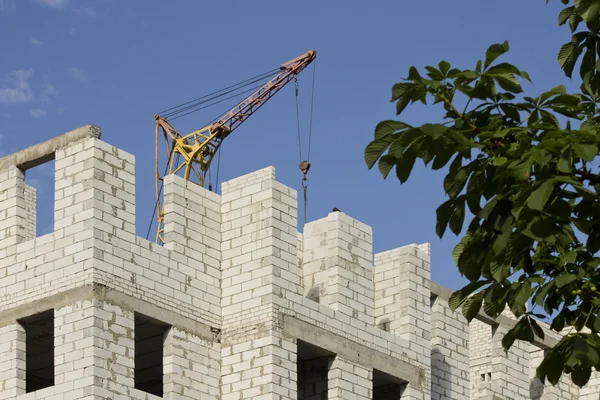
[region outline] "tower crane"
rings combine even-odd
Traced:
[[[316,53],[313,49],[306,53],[283,64],[279,68],[279,72],[271,79],[231,109],[217,118],[215,122],[195,131],[185,135],[180,134],[165,117],[155,114],[155,150],[156,206],[158,211],[156,243],[164,244],[164,208],[160,199],[163,177],[159,172],[159,139],[161,131],[165,141],[168,160],[166,175],[181,173],[184,179],[189,180],[195,177],[199,185],[204,186],[211,163],[223,141],[227,137],[287,84],[291,81],[297,79],[298,74],[308,66],[316,57]],[[311,164],[306,161],[302,161],[299,166],[305,178]]]

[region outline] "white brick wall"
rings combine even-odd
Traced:
[[[432,400],[452,399],[457,400],[469,400],[471,397],[469,383],[469,326],[466,320],[462,315],[451,312],[446,300],[438,297],[434,301],[431,311],[431,380]]]
[[[461,316],[450,312],[445,299],[430,300],[430,245],[410,245],[378,254],[372,263],[372,228],[338,211],[306,225],[303,235],[297,232],[297,192],[275,181],[275,168],[266,168],[223,184],[221,197],[174,175],[165,178],[165,246],[159,246],[135,235],[135,202],[134,157],[99,140],[90,138],[56,151],[55,232],[35,239],[35,192],[23,182],[23,174],[16,166],[0,172],[0,399],[157,399],[134,388],[134,312],[150,308],[154,318],[171,320],[164,342],[164,399],[270,399],[321,398],[325,371],[329,398],[372,399],[374,367],[369,361],[389,357],[396,362],[378,365],[387,372],[406,368],[395,377],[400,381],[412,379],[402,394],[402,399],[474,399],[494,393],[509,398],[587,399],[597,397],[598,387],[579,390],[565,378],[558,388],[536,386],[533,375],[542,353],[530,344],[516,343],[507,356],[500,350],[498,333],[492,341],[491,326],[475,320],[469,327]],[[25,395],[24,332],[15,319],[48,309],[48,304],[55,304],[55,386]],[[315,367],[313,374],[304,372],[298,394],[298,368],[307,368],[306,362],[298,364],[296,338],[289,335],[284,318],[294,318],[348,344],[336,357],[328,357],[327,368]],[[305,298],[316,287],[320,302]],[[389,332],[376,327],[387,319]],[[592,384],[600,385],[600,377],[593,375]],[[418,369],[418,380],[408,373]],[[330,353],[330,343],[321,344]]]

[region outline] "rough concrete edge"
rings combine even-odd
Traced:
[[[135,311],[173,326],[180,330],[190,333],[209,341],[215,341],[214,329],[208,325],[180,315],[174,312],[146,302],[102,285],[95,284],[82,286],[52,295],[44,299],[25,304],[0,312],[0,327],[13,324],[19,319],[49,310],[64,307],[80,301],[90,300],[94,298],[120,307],[127,310]]]
[[[317,326],[301,320],[289,315],[283,314],[281,317],[283,333],[289,336],[311,344],[336,354],[343,358],[369,368],[371,367],[419,388],[422,383],[422,374],[421,369],[405,361],[397,359],[391,356],[365,346],[346,338],[342,337]]]
[[[37,144],[25,149],[0,158],[0,170],[5,170],[12,166],[16,166],[25,170],[37,166],[54,159],[54,154],[57,150],[66,146],[72,143],[83,139],[92,138],[100,139],[101,135],[101,128],[91,125],[86,125],[41,143]]]
[[[504,315],[500,315],[495,319],[483,312],[481,310],[475,318],[480,321],[492,326],[499,325],[508,329],[513,328],[516,324],[518,322]],[[548,349],[554,347],[559,341],[551,336],[555,333],[542,326],[545,336],[542,340],[538,337],[535,337],[533,344],[541,349]],[[431,294],[439,297],[447,301],[449,300],[452,294],[451,290],[434,282],[431,282]]]

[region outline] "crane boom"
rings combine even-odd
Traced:
[[[212,161],[224,139],[235,130],[287,84],[292,80],[316,58],[316,53],[313,49],[306,53],[281,65],[279,73],[230,110],[222,115],[213,123],[186,135],[182,135],[164,118],[158,115],[154,115],[156,124],[155,130],[156,138],[155,152],[156,200],[159,209],[158,218],[158,230],[156,238],[156,242],[164,242],[162,235],[164,210],[160,203],[160,195],[159,182],[163,179],[159,173],[159,132],[162,132],[165,140],[168,160],[167,174],[175,174],[183,172],[183,179],[191,180],[193,172],[199,184],[203,186]]]

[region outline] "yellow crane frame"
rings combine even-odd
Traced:
[[[184,136],[180,134],[165,118],[155,115],[156,128],[155,133],[155,178],[156,204],[158,211],[158,224],[156,238],[156,243],[164,244],[164,207],[161,203],[160,183],[163,179],[159,173],[159,139],[161,130],[164,137],[168,163],[167,174],[177,174],[183,172],[183,178],[189,181],[193,174],[198,179],[198,183],[203,187],[212,161],[224,139],[261,107],[272,97],[288,83],[292,80],[316,58],[316,53],[313,49],[306,53],[281,65],[278,74],[230,110],[218,118],[216,122]]]

